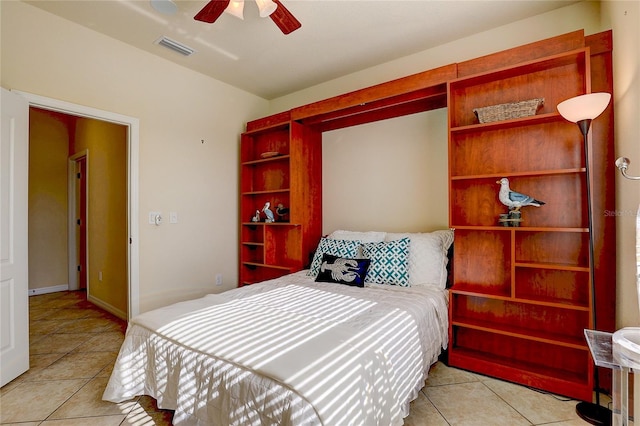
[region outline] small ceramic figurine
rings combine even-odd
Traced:
[[[500,184],[499,196],[499,200],[512,211],[519,211],[520,208],[528,205],[539,207],[545,204],[543,201],[537,200],[530,196],[516,192],[510,189],[509,185],[509,181],[507,178],[503,178],[496,182],[496,183]]]
[[[265,222],[268,223],[272,223],[275,221],[273,212],[270,209],[270,202],[266,202],[262,210],[265,213],[266,217]]]
[[[288,215],[289,209],[284,207],[283,204],[280,203],[276,208],[276,214],[279,216],[280,220],[283,220],[284,216]]]
[[[252,217],[251,221],[254,222],[260,222],[260,211],[258,210],[256,210],[256,212],[254,216]]]

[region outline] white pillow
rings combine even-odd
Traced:
[[[386,232],[370,231],[363,232],[357,231],[337,230],[328,235],[328,238],[338,240],[355,241],[359,241],[364,244],[365,243],[372,243],[383,242],[385,238]],[[360,247],[359,245],[357,257],[360,258],[364,257],[361,245]]]
[[[328,238],[340,240],[358,240],[364,243],[383,242],[385,239],[386,232],[369,231],[365,232],[352,231],[342,230],[337,230],[329,234]]]
[[[385,237],[385,241],[391,241],[403,238],[410,238],[408,266],[409,272],[409,286],[434,285],[445,290],[447,282],[447,269],[448,260],[447,253],[454,239],[454,232],[451,230],[439,230],[428,233],[387,233]]]

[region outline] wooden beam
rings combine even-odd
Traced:
[[[378,110],[370,111],[360,114],[343,117],[334,120],[322,122],[319,126],[319,130],[323,132],[363,124],[379,121],[391,118],[399,117],[446,107],[447,103],[446,96],[432,97],[434,98],[422,99],[408,103],[397,105],[392,108],[386,108]]]
[[[584,47],[584,29],[572,32],[517,47],[458,63],[458,77],[462,77],[485,72],[545,57],[577,49]]]
[[[291,120],[291,111],[285,111],[280,113],[275,114],[248,122],[247,121],[246,127],[246,131],[249,132],[258,129],[263,129],[286,124]]]
[[[376,85],[323,100],[295,108],[291,112],[292,120],[303,122],[309,120],[317,124],[322,121],[317,118],[324,116],[328,119],[336,119],[342,115],[352,115],[355,111],[362,113],[372,110],[378,110],[385,107],[392,108],[399,104],[406,102],[405,97],[411,97],[420,92],[426,97],[431,97],[435,92],[443,87],[446,94],[446,82],[457,77],[456,64],[452,64]]]
[[[301,121],[305,124],[317,127],[322,131],[332,130],[362,124],[439,108],[446,107],[446,85],[439,85],[426,89],[420,90],[402,95],[348,108],[342,110],[316,116]]]

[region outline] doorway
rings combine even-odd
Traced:
[[[86,154],[76,161],[77,170],[76,179],[76,206],[75,211],[77,215],[76,228],[78,231],[78,236],[76,244],[79,278],[78,276],[79,285],[79,289],[87,289],[87,276],[86,272],[87,268],[87,228],[86,224],[87,220],[87,178],[88,174],[87,167],[87,158]]]
[[[29,167],[29,287],[32,295],[56,291],[86,289],[87,300],[122,319],[127,319],[128,280],[127,275],[127,181],[126,126],[91,118],[72,116],[59,112],[30,107]]]
[[[68,222],[69,280],[69,290],[86,290],[88,281],[87,273],[88,269],[87,260],[87,207],[88,203],[87,196],[87,176],[88,178],[87,162],[88,151],[85,150],[69,157],[68,196],[68,206],[69,218]]]
[[[138,119],[79,105],[69,103],[22,92],[16,92],[28,100],[29,106],[70,115],[75,117],[88,118],[102,122],[124,126],[126,142],[126,155],[123,166],[126,171],[126,199],[123,214],[126,231],[124,242],[126,254],[126,308],[117,315],[128,319],[139,313],[139,283],[138,224],[136,219],[138,215],[138,163],[139,123]],[[98,305],[108,310],[111,307],[101,305],[98,299]],[[100,270],[95,270],[95,275],[101,277]],[[91,222],[90,218],[85,220],[85,226]],[[91,273],[88,265],[85,272]],[[86,253],[90,258],[91,254],[88,249]],[[91,240],[91,236],[89,231],[87,239]],[[75,247],[75,235],[73,247]]]

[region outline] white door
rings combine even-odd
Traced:
[[[4,385],[29,369],[28,262],[28,168],[28,145],[29,104],[26,99],[0,87],[1,130],[0,135],[0,312],[0,386]]]

